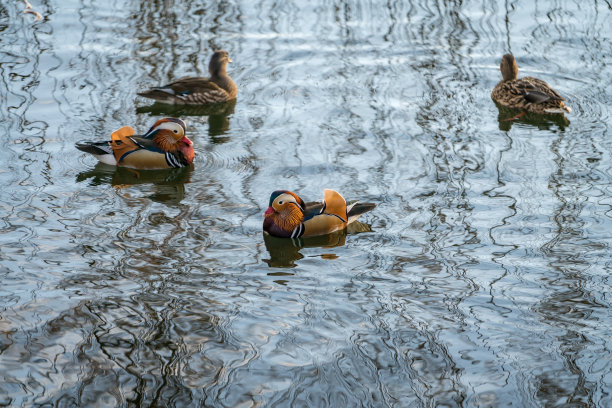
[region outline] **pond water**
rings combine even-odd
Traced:
[[[612,6],[609,1],[222,1],[218,2],[30,0],[43,19],[38,23],[19,0],[0,4],[0,236],[0,406],[44,406],[393,407],[612,406],[612,165],[610,131],[612,124]],[[75,149],[76,141],[106,139],[112,131],[127,124],[142,132],[163,115],[184,118],[197,153],[193,169],[140,173],[97,164],[94,158]],[[350,231],[310,240],[280,240],[262,236],[262,214],[274,189],[290,189],[309,201],[322,198],[324,188],[334,188],[346,197],[378,204]],[[140,98],[135,93],[186,75],[205,74],[212,50],[226,48],[234,62],[227,69],[239,87],[237,102],[210,108],[171,108]],[[511,50],[523,75],[537,76],[555,86],[574,110],[566,116],[527,116],[508,121],[514,114],[497,108],[488,95],[500,78],[499,58]]]

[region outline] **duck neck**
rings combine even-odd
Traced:
[[[503,79],[501,80],[505,82],[509,81],[513,81],[516,80],[518,76],[518,71],[508,70],[502,73]]]
[[[237,91],[237,86],[227,73],[225,64],[214,71],[212,65],[209,69],[210,75],[210,80],[218,85],[228,93],[230,99],[236,97]]]
[[[211,63],[210,65],[209,63],[209,73],[211,77],[211,78],[220,77],[226,77],[227,75],[226,68],[226,64],[215,64]]]
[[[292,231],[302,223],[304,218],[303,213],[296,206],[292,205],[280,213],[276,213],[272,215],[274,223],[284,230],[290,232]]]
[[[511,57],[509,58],[505,56],[500,67],[502,73],[503,81],[515,81],[518,77],[518,67],[515,60]]]
[[[153,138],[153,142],[163,151],[166,152],[175,151],[180,147],[176,140],[170,135],[165,134],[160,132]]]

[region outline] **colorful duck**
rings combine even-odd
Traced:
[[[135,130],[128,126],[123,127],[111,134],[111,141],[97,142],[85,142],[77,143],[76,147],[80,150],[94,155],[99,161],[106,164],[138,169],[163,169],[184,167],[192,164],[195,155],[192,141],[185,136],[185,124],[182,120],[174,118],[164,118],[159,120],[151,127],[147,133],[141,136],[135,136]]]
[[[263,230],[273,236],[296,238],[328,234],[345,228],[362,214],[375,208],[375,204],[354,202],[348,204],[338,192],[330,189],[324,189],[324,201],[306,203],[295,193],[284,190],[274,191],[271,195],[268,208],[264,214]]]
[[[160,87],[156,87],[144,92],[137,94],[144,97],[153,99],[157,101],[170,104],[193,105],[201,105],[225,102],[236,98],[237,92],[237,86],[226,71],[227,63],[232,62],[229,57],[228,52],[223,50],[218,50],[212,55],[209,65],[209,71],[210,77],[186,77]]]
[[[567,106],[563,103],[564,99],[558,92],[553,89],[545,82],[539,79],[531,77],[525,77],[518,79],[518,67],[515,59],[512,54],[507,54],[501,59],[500,70],[502,74],[502,80],[496,85],[491,94],[491,98],[502,106],[540,114],[547,113],[558,113],[571,112],[571,108]]]

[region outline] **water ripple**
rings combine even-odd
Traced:
[[[338,1],[330,2],[226,1],[207,5],[191,2],[68,2],[35,5],[46,17],[34,25],[19,1],[0,5],[0,139],[3,143],[0,206],[0,372],[0,404],[14,406],[46,405],[275,406],[455,406],[560,405],[609,406],[609,354],[611,177],[609,131],[611,93],[609,7],[607,3],[538,2]],[[73,148],[80,139],[102,139],[124,124],[143,131],[162,115],[184,117],[197,154],[193,168],[139,174],[99,164]],[[348,198],[376,202],[377,208],[363,217],[365,229],[310,242],[270,243],[261,234],[262,215],[272,190],[287,187],[309,200],[321,198],[323,187],[335,188]],[[240,87],[236,103],[204,108],[159,106],[136,96],[138,91],[187,75],[206,75],[209,57],[216,48],[228,49],[233,61],[228,70]],[[563,94],[574,111],[565,117],[525,117],[508,121],[514,114],[498,108],[488,95],[500,78],[499,60],[506,51],[515,53],[522,75],[540,76]]]

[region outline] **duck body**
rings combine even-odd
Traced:
[[[231,60],[227,52],[222,50],[218,50],[212,55],[209,65],[209,71],[210,77],[185,77],[160,87],[155,87],[143,92],[137,94],[160,102],[169,104],[190,105],[202,105],[226,102],[236,98],[237,92],[237,86],[227,73],[226,69],[227,65]]]
[[[345,228],[362,214],[375,208],[375,204],[354,202],[348,204],[342,196],[334,190],[326,189],[324,193],[324,200],[320,202],[313,202],[305,203],[297,194],[284,190],[279,190],[272,193],[270,199],[269,206],[264,215],[263,230],[273,236],[290,238],[307,237],[328,234]]]
[[[146,134],[139,136],[135,135],[135,130],[128,126],[123,127],[112,133],[110,141],[96,142],[81,142],[76,144],[77,149],[94,155],[100,162],[110,165],[147,170],[185,167],[192,164],[195,154],[192,141],[185,136],[185,125],[182,120],[174,118],[164,118],[157,121]]]
[[[503,56],[500,66],[502,74],[502,80],[496,85],[491,94],[491,98],[501,105],[510,108],[541,114],[567,113],[571,112],[571,108],[564,104],[564,98],[544,81],[533,77],[529,77],[518,78],[518,67],[514,58],[510,53]]]

